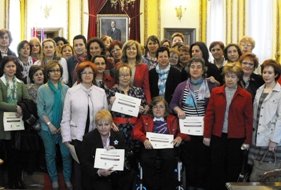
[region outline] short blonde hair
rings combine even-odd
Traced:
[[[241,66],[239,62],[235,62],[231,63],[229,62],[225,64],[223,70],[223,75],[225,75],[227,73],[232,73],[236,74],[238,78],[241,78],[243,74],[243,72]]]
[[[252,49],[256,48],[255,47],[255,41],[252,37],[248,36],[244,36],[240,39],[239,44],[240,46],[242,42],[243,43],[250,43],[252,45]]]
[[[126,50],[130,47],[134,45],[136,45],[137,52],[136,61],[138,63],[140,63],[142,59],[142,53],[141,46],[137,41],[133,40],[129,40],[123,45],[122,52],[122,57],[121,59],[123,63],[128,63],[128,59],[126,54]]]
[[[95,116],[95,122],[97,125],[99,121],[108,121],[112,123],[113,121],[111,113],[106,109],[102,109],[98,111]]]

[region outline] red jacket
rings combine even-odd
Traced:
[[[250,93],[240,87],[238,87],[234,95],[229,109],[228,124],[228,138],[245,138],[245,144],[251,144],[252,134],[253,130],[253,111],[252,98]],[[213,89],[209,101],[204,119],[204,137],[209,138],[213,135],[221,137],[222,133],[224,118],[225,115],[226,103],[225,86],[221,86]]]
[[[153,132],[154,127],[153,116],[149,115],[142,115],[137,121],[137,122],[133,130],[133,139],[143,142],[147,139],[146,136],[146,132]],[[186,135],[185,134],[181,134],[180,131],[179,127],[178,118],[173,115],[168,115],[166,119],[168,128],[169,134],[173,134],[175,138],[179,136],[184,140],[186,137]]]

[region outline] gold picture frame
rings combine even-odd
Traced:
[[[128,40],[129,36],[129,17],[125,14],[98,14],[97,17],[97,22],[98,20],[97,27],[97,37],[101,38],[102,36],[106,35],[111,36],[113,40],[118,40],[122,42],[124,42]],[[113,27],[112,26],[112,22],[115,22],[115,28]]]

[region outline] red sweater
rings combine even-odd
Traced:
[[[233,97],[231,104],[229,108],[228,125],[228,138],[245,138],[245,144],[251,144],[252,134],[253,130],[253,108],[251,94],[244,89],[238,87]],[[204,119],[204,137],[210,138],[212,134],[221,138],[225,114],[226,104],[225,86],[221,86],[213,89],[209,101]]]
[[[143,142],[147,139],[146,136],[146,132],[153,132],[154,127],[153,116],[149,115],[142,115],[137,121],[137,122],[133,130],[133,139]],[[175,138],[179,136],[184,140],[185,139],[187,135],[183,134],[180,133],[178,118],[173,115],[168,115],[166,119],[167,123],[167,129],[168,127],[169,134],[173,134]]]

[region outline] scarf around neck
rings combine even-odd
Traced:
[[[167,78],[170,70],[170,66],[171,68],[170,64],[164,69],[160,69],[159,65],[156,66],[156,71],[158,74],[158,79],[159,77],[158,82],[159,94],[160,96],[164,96],[165,95],[166,85]]]
[[[13,81],[10,81],[8,80],[6,75],[4,74],[1,78],[2,82],[7,86],[7,103],[16,104],[17,104],[17,83],[18,79],[14,76],[12,80]]]
[[[62,90],[62,86],[61,82],[58,82],[58,87],[57,89],[51,81],[48,81],[48,85],[51,90],[54,94],[54,101],[52,109],[52,114],[51,123],[57,128],[61,127],[60,126],[60,122],[62,117],[62,99],[61,101],[62,95],[61,96]]]

